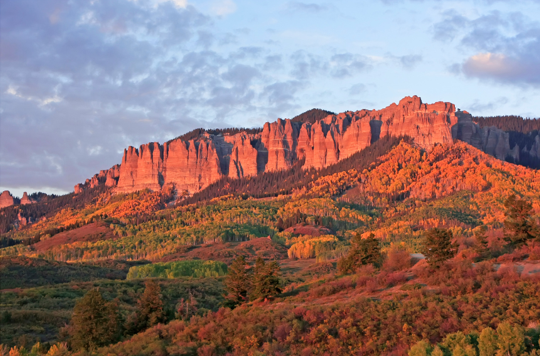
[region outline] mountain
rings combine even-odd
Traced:
[[[194,194],[225,177],[236,178],[255,176],[264,172],[272,172],[289,169],[302,160],[303,169],[327,167],[349,157],[382,138],[388,136],[407,136],[412,138],[418,147],[428,149],[437,144],[452,143],[459,139],[499,159],[520,163],[520,156],[526,151],[528,163],[533,158],[540,157],[540,135],[535,136],[533,145],[529,143],[520,146],[519,142],[511,142],[509,134],[493,126],[480,127],[468,112],[457,110],[454,104],[446,102],[424,104],[419,97],[413,95],[380,110],[365,110],[336,114],[318,109],[311,110],[292,119],[278,120],[264,125],[263,130],[196,130],[181,137],[163,144],[155,142],[142,145],[138,148],[130,147],[124,150],[121,164],[100,172],[84,183],[75,185],[75,193],[102,184],[114,188],[118,192],[131,192],[143,189],[158,190],[167,185],[174,185],[179,193]]]
[[[493,354],[503,352],[505,340],[511,340],[521,355],[538,355],[540,334],[540,229],[540,171],[508,162],[515,131],[477,124],[474,117],[448,103],[424,104],[414,96],[382,110],[335,114],[316,109],[289,120],[278,120],[259,129],[196,130],[161,145],[154,143],[127,149],[121,163],[90,178],[73,193],[63,195],[25,194],[20,201],[6,192],[0,198],[9,205],[0,210],[0,265],[2,302],[0,306],[0,350],[5,354],[83,355],[73,335],[82,298],[100,293],[119,314],[105,317],[114,337],[96,341],[103,347],[90,352],[97,355],[418,355],[478,355],[491,342]],[[234,310],[226,301],[234,271],[246,271],[241,281],[254,285]],[[162,319],[133,328],[152,285]],[[435,266],[425,240],[435,233],[443,245],[434,247],[447,260]],[[524,146],[529,152],[534,142],[516,139],[521,160]],[[263,283],[274,286],[275,295],[261,296]],[[102,312],[100,308],[91,308],[88,320]],[[231,266],[245,259],[245,269]],[[532,138],[535,130],[517,133]],[[272,280],[261,276],[274,272]]]

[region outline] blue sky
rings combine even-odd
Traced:
[[[408,95],[420,95],[425,102],[448,101],[478,116],[513,114],[540,118],[540,0],[502,0],[450,1],[434,0],[308,1],[275,1],[271,2],[228,0],[189,1],[181,0],[1,0],[0,5],[0,190],[8,189],[20,197],[23,191],[68,192],[77,183],[120,161],[124,147],[154,141],[163,142],[198,127],[261,126],[264,122],[296,115],[314,107],[340,112],[345,110],[380,109]]]

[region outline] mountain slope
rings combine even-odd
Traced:
[[[473,121],[473,117],[468,112],[456,110],[455,104],[444,102],[425,104],[415,95],[380,110],[370,110],[350,111],[337,114],[315,108],[294,118],[266,123],[262,129],[196,130],[162,145],[156,142],[142,145],[138,148],[130,147],[125,150],[121,165],[101,172],[75,188],[76,192],[102,184],[112,187],[118,192],[129,192],[145,189],[158,190],[167,185],[174,185],[179,192],[192,195],[224,177],[234,179],[256,176],[263,173],[286,170],[299,165],[304,169],[327,167],[349,157],[386,136],[410,136],[419,147],[429,148],[439,143],[452,143],[458,140],[464,141],[501,160],[510,159],[514,162],[530,162],[532,158],[540,156],[540,142],[533,141],[525,143],[510,139],[508,133],[494,127],[482,127]]]

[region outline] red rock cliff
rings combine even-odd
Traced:
[[[14,200],[12,196],[9,191],[6,190],[5,192],[4,190],[0,196],[0,209],[14,205]]]
[[[197,139],[189,141],[174,140],[163,145],[156,143],[145,144],[138,148],[130,147],[125,150],[121,164],[94,176],[83,185],[76,185],[75,192],[101,184],[116,188],[116,192],[129,192],[147,188],[158,191],[164,184],[174,184],[179,192],[193,193],[199,191],[224,176],[238,178],[256,175],[262,172],[287,169],[300,160],[305,159],[304,168],[322,168],[348,157],[387,135],[395,136],[406,135],[412,137],[418,146],[427,149],[438,143],[452,143],[457,139],[468,143],[502,160],[508,155],[519,157],[519,147],[510,151],[508,134],[495,128],[480,128],[467,112],[457,111],[454,104],[443,102],[424,104],[418,96],[405,98],[381,110],[364,110],[331,115],[312,124],[279,119],[274,122],[265,124],[261,133],[253,134],[242,132],[235,135],[214,135],[205,133]],[[540,156],[540,137],[539,142],[529,151]]]

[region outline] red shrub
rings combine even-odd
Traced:
[[[407,269],[412,266],[412,260],[410,255],[408,251],[400,249],[391,249],[388,254],[386,259],[383,265],[383,269],[389,271],[399,271]]]

